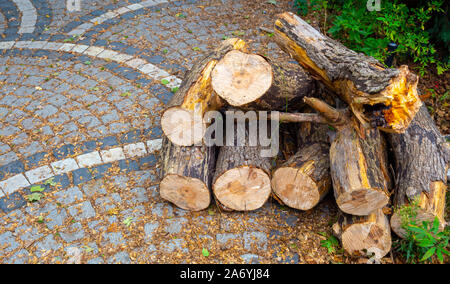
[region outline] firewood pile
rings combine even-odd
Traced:
[[[278,15],[274,27],[274,41],[299,64],[280,64],[260,55],[248,53],[246,43],[238,38],[227,39],[215,50],[197,62],[186,74],[182,84],[162,114],[161,123],[164,134],[160,170],[161,175],[160,196],[185,210],[199,211],[207,208],[213,199],[222,211],[247,211],[260,209],[271,196],[281,204],[300,210],[311,210],[332,190],[341,214],[332,229],[349,255],[383,257],[391,250],[391,230],[401,237],[406,233],[402,228],[403,220],[396,210],[414,203],[418,207],[417,220],[433,220],[436,216],[444,226],[447,163],[449,159],[448,146],[419,98],[418,77],[405,66],[388,69],[374,59],[350,50],[319,32],[297,16],[289,12]],[[251,133],[251,123],[242,127],[237,126],[216,139],[235,143],[218,146],[207,143],[203,139],[212,121],[206,114],[212,111],[226,113],[230,111],[279,111],[279,153],[275,158],[262,155],[262,146],[248,141],[238,141],[239,134]],[[215,119],[214,123],[225,123],[225,119]],[[267,119],[271,117],[259,117],[255,120]]]

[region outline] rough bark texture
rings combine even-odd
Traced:
[[[314,125],[310,123],[302,123],[299,127],[299,147],[297,153],[291,157],[283,164],[274,171],[271,182],[273,193],[278,201],[292,208],[303,210],[307,210],[311,209],[319,203],[325,196],[328,192],[331,186],[329,151],[329,147],[327,131],[327,126],[323,125]]]
[[[417,217],[419,224],[423,221],[433,221],[434,217],[438,217],[441,225],[445,224],[444,216],[445,208],[445,199],[447,179],[447,166],[450,161],[448,145],[440,133],[429,114],[425,106],[423,105],[404,134],[389,134],[388,139],[393,151],[395,161],[396,183],[396,188],[394,202],[396,209],[391,219],[391,224],[393,231],[400,236],[404,236],[404,231],[402,228],[402,217],[398,209],[408,205],[413,201],[417,203],[418,207]],[[403,222],[407,221],[403,216]]]
[[[333,232],[340,240],[345,251],[352,256],[356,256],[373,257],[380,260],[383,257],[390,251],[392,243],[389,222],[382,209],[379,209],[367,216],[358,217],[341,213],[337,221],[333,226]]]
[[[215,147],[199,146],[178,146],[170,142],[171,141],[164,136],[161,153],[161,172],[160,194],[162,198],[171,202],[182,209],[196,211],[206,209],[210,203],[210,188],[214,172],[215,160]]]
[[[293,13],[288,12],[278,15],[275,25],[275,40],[280,47],[294,58],[316,78],[321,81],[340,96],[348,104],[355,115],[362,124],[370,122],[372,126],[376,126],[385,131],[399,133],[404,132],[420,107],[421,102],[417,94],[417,87],[418,77],[410,72],[407,66],[403,66],[399,69],[386,69],[375,59],[350,50],[339,43],[323,35]]]
[[[302,98],[308,96],[314,96],[315,92],[315,84],[313,79],[298,64],[288,63],[282,65],[278,64],[271,60],[262,56],[254,54],[248,54],[238,51],[233,51],[225,55],[223,59],[218,62],[212,74],[212,82],[213,88],[219,96],[233,106],[243,109],[270,110],[278,110],[283,111],[291,109],[297,109],[304,105]]]
[[[255,210],[264,205],[271,193],[269,173],[272,167],[272,159],[267,157],[262,157],[261,154],[262,147],[258,146],[250,146],[246,138],[245,145],[241,146],[221,146],[216,165],[216,169],[213,184],[213,191],[217,201],[222,205],[222,208],[226,208],[230,210],[243,211]],[[237,127],[235,133],[226,133],[226,135],[235,135],[235,145],[239,145],[237,142],[238,133],[241,131],[248,133],[248,130]]]
[[[211,82],[211,73],[219,60],[230,51],[236,49],[245,51],[246,45],[242,40],[236,39],[228,39],[221,44],[217,49],[208,54],[202,59],[196,62],[192,68],[187,72],[179,89],[174,95],[168,104],[168,106],[162,115],[161,121],[162,129],[166,136],[174,143],[180,146],[190,146],[201,142],[206,128],[206,124],[203,120],[204,113],[211,110],[218,110],[224,105],[224,101],[219,98],[212,89]]]
[[[376,210],[383,207],[389,203],[389,190],[391,186],[391,181],[388,170],[386,152],[386,146],[382,137],[377,129],[362,130],[359,134],[354,125],[349,124],[338,130],[336,137],[332,144],[330,149],[331,173],[336,201],[340,209],[346,213],[359,216],[367,215]]]

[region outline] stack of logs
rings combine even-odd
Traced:
[[[283,13],[277,17],[274,27],[276,44],[300,64],[279,64],[263,56],[248,53],[246,43],[239,39],[229,39],[197,63],[186,74],[181,86],[163,113],[161,123],[164,134],[161,156],[161,171],[160,196],[181,208],[194,211],[206,209],[211,203],[211,191],[218,206],[225,211],[245,211],[259,209],[271,196],[284,205],[301,210],[309,210],[318,204],[332,188],[341,214],[332,229],[350,255],[370,255],[380,259],[391,250],[391,228],[398,236],[404,236],[402,217],[390,208],[400,208],[414,203],[418,207],[417,220],[433,220],[436,216],[444,226],[447,163],[449,156],[448,147],[418,96],[418,77],[409,71],[407,65],[396,69],[387,69],[373,58],[351,51],[339,43],[323,35],[293,13]],[[290,123],[287,131],[281,131],[280,146],[285,160],[282,164],[261,155],[262,147],[246,141],[240,145],[218,147],[205,143],[203,139],[211,122],[204,114],[209,111],[237,110],[280,111],[279,122]],[[236,136],[250,132],[247,126],[225,134],[227,141],[237,142]],[[347,107],[339,110],[330,105],[339,100]],[[216,139],[225,139],[217,134]]]

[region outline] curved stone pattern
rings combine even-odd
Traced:
[[[21,19],[20,26],[18,32],[20,34],[29,33],[33,33],[35,29],[35,27],[37,20],[37,12],[35,8],[30,0],[12,0],[14,3],[18,8],[21,14]]]

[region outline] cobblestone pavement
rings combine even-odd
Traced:
[[[160,140],[159,114],[193,61],[228,37],[237,36],[249,42],[254,51],[281,60],[288,60],[270,40],[271,34],[259,30],[261,26],[271,28],[274,14],[291,8],[288,1],[277,1],[277,6],[264,1],[142,1],[136,0],[120,1],[81,0],[79,11],[68,12],[65,0],[3,0],[0,4],[0,263],[279,263],[330,262],[330,258],[319,242],[325,238],[318,233],[328,231],[336,210],[331,197],[310,212],[294,211],[270,202],[260,209],[249,213],[222,213],[214,205],[203,212],[185,212],[162,200],[158,195],[157,160]],[[209,257],[202,254],[202,249],[208,249]]]

